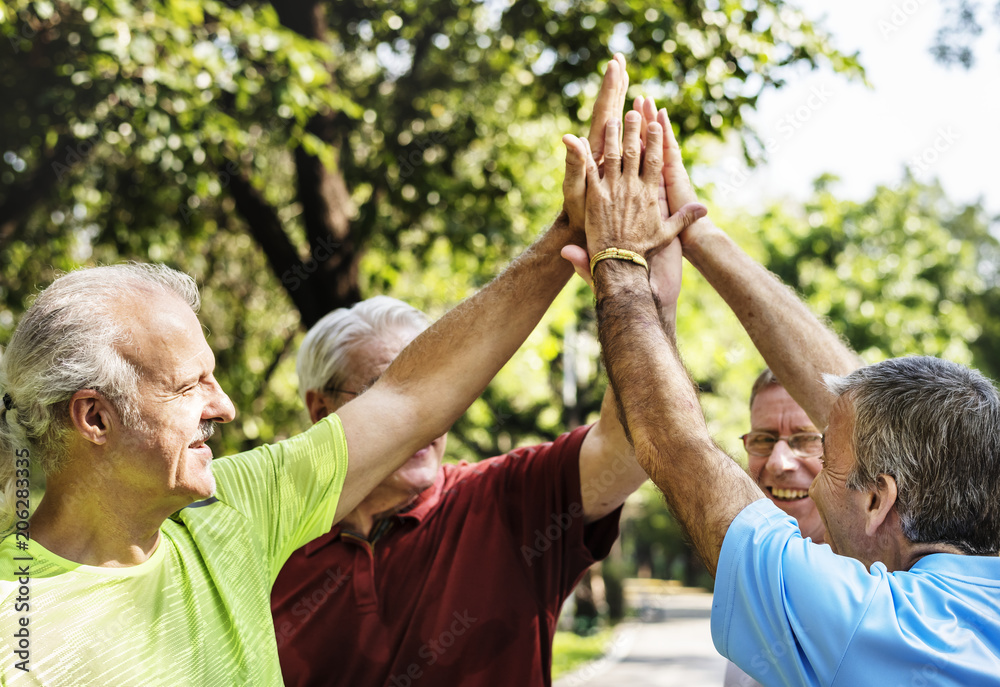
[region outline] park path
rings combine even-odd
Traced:
[[[726,661],[715,651],[710,631],[711,594],[680,594],[656,598],[644,609],[643,619],[621,625],[613,638],[607,656],[556,681],[554,687],[718,687],[722,685]]]

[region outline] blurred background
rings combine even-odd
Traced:
[[[769,0],[640,1],[636,0],[461,0],[228,2],[184,0],[4,0],[0,14],[0,342],[4,345],[34,295],[61,273],[81,266],[132,260],[164,262],[194,276],[203,289],[202,319],[218,360],[217,375],[240,412],[213,440],[217,456],[288,437],[308,426],[294,376],[294,353],[305,330],[329,310],[375,294],[390,294],[438,316],[492,278],[551,222],[561,207],[562,133],[584,133],[604,65],[615,50],[628,58],[632,95],[651,95],[669,111],[690,168],[717,223],[807,300],[869,362],[910,353],[932,354],[978,367],[996,380],[1000,367],[1000,256],[996,236],[1000,198],[994,160],[999,152],[1000,6],[956,0],[800,4]],[[449,459],[478,460],[594,420],[606,382],[599,360],[591,293],[575,277],[530,340],[453,430]],[[689,267],[679,305],[678,346],[699,386],[711,430],[722,447],[745,465],[739,437],[748,427],[747,395],[763,363],[723,303]],[[598,613],[623,614],[621,578],[639,576],[712,586],[656,491],[646,486],[626,506],[621,544],[588,590]]]

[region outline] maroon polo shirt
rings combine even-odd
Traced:
[[[618,534],[619,509],[595,523],[583,524],[578,452],[588,428],[583,427],[543,445],[525,448],[478,463],[442,466],[435,484],[421,495],[412,508],[373,529],[374,545],[337,527],[295,552],[280,572],[272,591],[272,607],[283,676],[287,686],[338,685],[345,687],[481,687],[550,685],[551,645],[561,605],[590,564],[606,556]]]

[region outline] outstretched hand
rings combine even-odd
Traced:
[[[575,137],[567,136],[564,141],[575,150],[576,159],[585,158],[587,171],[585,210],[588,253],[593,254],[610,247],[630,250],[648,258],[669,244],[682,230],[707,213],[703,205],[691,204],[678,208],[666,222],[662,222],[660,191],[663,162],[663,127],[656,121],[647,126],[647,145],[644,157],[640,137],[643,117],[631,111],[625,116],[623,145],[619,145],[619,120],[612,120],[607,126],[605,140],[605,176],[601,178],[595,160],[589,155],[584,143]]]
[[[647,254],[650,271],[650,285],[660,304],[660,313],[664,326],[672,328],[676,310],[676,303],[681,287],[682,268],[681,245],[677,239],[672,239],[664,249]],[[682,226],[691,222],[682,213],[672,219],[669,211],[663,174],[656,170],[658,160],[657,151],[662,150],[662,127],[653,119],[651,128],[646,121],[641,121],[639,150],[647,149],[646,156],[638,165],[642,167],[643,187],[647,194],[652,190],[646,186],[656,180],[655,211],[662,231],[667,235],[676,234],[678,221]],[[572,162],[574,174],[567,173],[567,179],[574,178],[579,187],[576,193],[582,196],[586,185],[580,172],[590,159],[588,142],[568,135],[564,139],[568,149],[568,166]],[[573,265],[576,272],[593,288],[593,281],[589,261],[590,255],[584,247],[575,245],[566,245],[560,254]],[[634,113],[626,116],[625,133],[626,145],[635,145],[635,126],[637,117]],[[618,159],[616,131],[609,131],[606,138],[611,159]],[[705,209],[697,204],[683,210],[703,214]],[[617,173],[608,168],[609,175],[621,177],[625,172],[624,167]],[[650,146],[650,127],[652,133]],[[637,168],[634,175],[639,176]]]

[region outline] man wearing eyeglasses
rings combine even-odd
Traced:
[[[748,472],[768,498],[780,509],[796,519],[803,538],[811,538],[814,543],[824,543],[825,530],[816,507],[809,494],[811,484],[822,468],[823,437],[804,410],[795,401],[770,370],[766,368],[754,383],[750,398],[751,431],[741,437],[748,455]]]
[[[748,472],[770,501],[787,514],[795,518],[802,536],[818,544],[824,542],[825,529],[815,504],[809,494],[811,484],[822,468],[823,437],[804,410],[795,401],[767,367],[758,377],[751,390],[750,407],[751,430],[741,437],[748,455]],[[733,663],[728,662],[723,687],[759,687],[760,684]]]

